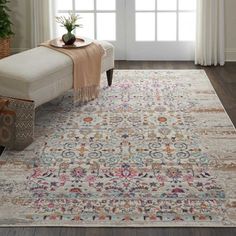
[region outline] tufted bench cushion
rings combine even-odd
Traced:
[[[22,99],[33,100],[36,107],[57,97],[73,87],[73,62],[67,55],[45,47],[38,47],[0,60],[0,96],[12,97]],[[114,47],[109,43],[105,41],[98,41],[104,48],[106,52],[102,60],[102,72],[107,72],[109,85],[111,85],[111,81],[112,71],[114,67]]]

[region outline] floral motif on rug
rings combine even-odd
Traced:
[[[148,226],[156,227],[167,226],[236,226],[236,131],[204,71],[196,70],[148,71],[114,71],[114,85],[110,88],[106,87],[105,76],[102,80],[101,92],[99,98],[83,106],[73,106],[71,92],[41,107],[36,112],[35,142],[22,152],[7,152],[1,157],[0,168],[0,225],[53,226]]]

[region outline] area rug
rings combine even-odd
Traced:
[[[106,87],[106,77],[102,79],[101,93],[98,99],[82,106],[73,105],[70,93],[40,107],[36,114],[35,142],[22,152],[5,152],[0,161],[0,226],[64,226],[93,227],[97,226],[140,227],[217,226],[221,227],[236,226],[236,131],[204,71],[200,70],[143,71],[114,71],[114,85],[110,88]]]

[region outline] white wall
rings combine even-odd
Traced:
[[[12,20],[14,24],[13,31],[14,29],[15,34],[12,45],[13,52],[16,52],[30,48],[31,42],[31,35],[30,24],[31,26],[30,17],[30,0],[11,0],[10,7],[12,10]],[[229,61],[236,61],[236,0],[225,0],[225,13],[226,23],[225,21],[226,29],[226,59]]]
[[[30,18],[31,20],[30,13],[30,0],[10,0],[10,2],[9,6],[12,11],[11,14],[11,19],[13,23],[13,31],[15,34],[12,41],[12,52],[17,52],[25,50],[30,48],[31,42],[31,25]]]

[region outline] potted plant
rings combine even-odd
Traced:
[[[7,5],[10,2],[7,0],[0,0],[0,58],[2,58],[10,55],[10,38],[13,34],[11,27],[12,23],[11,23],[9,14],[10,10]]]
[[[78,27],[82,27],[82,25],[81,24],[77,24],[77,22],[80,18],[79,16],[73,13],[70,13],[68,17],[63,16],[57,17],[56,18],[56,22],[60,24],[61,24],[61,26],[66,28],[67,32],[67,33],[62,36],[62,39],[66,46],[67,45],[73,45],[76,40],[76,36],[72,33],[73,30]]]

